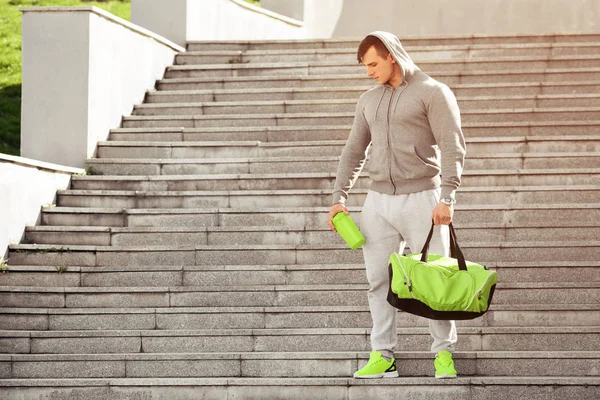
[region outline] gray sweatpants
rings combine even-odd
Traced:
[[[387,301],[389,282],[388,262],[390,254],[394,252],[402,253],[407,244],[413,253],[420,252],[430,230],[432,221],[432,210],[439,203],[440,189],[433,189],[404,195],[388,195],[369,190],[363,207],[360,228],[366,239],[363,249],[367,276],[369,284],[368,299],[373,324],[371,336],[371,349],[379,351],[386,357],[393,357],[393,351],[397,343],[396,321],[397,311]],[[430,335],[434,338],[431,350],[434,354],[444,349],[452,352],[457,339],[455,321],[441,321],[429,320]],[[447,226],[436,226],[429,249],[430,253],[449,255],[449,231]]]

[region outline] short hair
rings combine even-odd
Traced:
[[[357,59],[358,63],[363,63],[363,58],[366,52],[373,46],[376,50],[378,55],[383,58],[386,58],[390,52],[381,40],[377,37],[373,35],[367,35],[361,42],[358,48],[357,55]]]

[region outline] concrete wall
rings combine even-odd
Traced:
[[[374,30],[388,30],[400,36],[432,35],[511,34],[517,33],[534,34],[547,34],[565,32],[600,32],[600,0],[363,0],[262,0],[259,9],[239,0],[169,0],[168,4],[163,0],[132,0],[132,21],[164,36],[183,46],[187,40],[240,40],[305,38],[360,37]],[[300,18],[304,25],[299,24]]]
[[[343,9],[345,0],[304,0],[304,10],[305,22],[307,33],[307,38],[328,38],[335,37],[335,30],[338,25]]]
[[[293,18],[303,20],[305,26],[306,38],[328,38],[332,37],[339,20],[344,4],[344,0],[261,0],[261,8],[267,9]]]
[[[107,139],[110,129],[119,127],[122,116],[130,115],[134,105],[142,102],[146,91],[154,87],[155,81],[163,76],[165,68],[172,64],[175,54],[184,49],[155,34],[94,7],[35,7],[23,8],[22,43],[23,71],[21,134],[21,155],[28,158],[75,167],[83,167],[85,158],[93,156],[98,141]]]
[[[293,19],[262,8],[256,7],[242,0],[168,0],[168,8],[166,0],[132,0],[131,19],[133,23],[160,34],[182,46],[188,41],[217,40],[249,40],[272,39],[294,39],[306,37],[303,23]]]
[[[373,30],[385,30],[393,32],[400,36],[452,34],[501,34],[522,33],[545,34],[559,32],[600,32],[600,0],[368,0],[343,0],[344,4],[340,18],[333,32],[333,37],[360,37]]]
[[[277,13],[300,21],[304,20],[304,0],[260,0],[260,7]]]
[[[82,173],[83,170],[54,165],[0,153],[0,194],[0,221],[2,221],[2,229],[0,229],[0,257],[5,257],[8,245],[19,243],[23,234],[26,225],[35,225],[40,215],[41,206],[53,203],[57,190],[65,190],[69,185],[71,174]]]
[[[185,48],[187,34],[187,8],[188,0],[131,0],[131,22],[147,29]]]

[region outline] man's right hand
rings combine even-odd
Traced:
[[[332,220],[335,215],[340,212],[344,212],[347,215],[349,215],[349,212],[343,204],[339,203],[337,203],[332,206],[329,213],[328,220],[328,224],[331,230],[335,232],[337,232],[337,231],[334,226]]]

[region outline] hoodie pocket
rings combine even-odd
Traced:
[[[373,143],[370,150],[369,158],[366,165],[366,169],[369,173],[371,179],[376,182],[386,181],[389,180],[389,169],[390,151],[382,145],[377,146]]]
[[[393,167],[392,175],[396,178],[407,180],[413,180],[423,178],[432,178],[440,173],[440,168],[436,161],[436,151],[431,147],[427,149],[428,153],[425,157],[421,157],[417,152],[415,146],[409,146],[405,145],[400,148],[394,148],[393,159]]]

